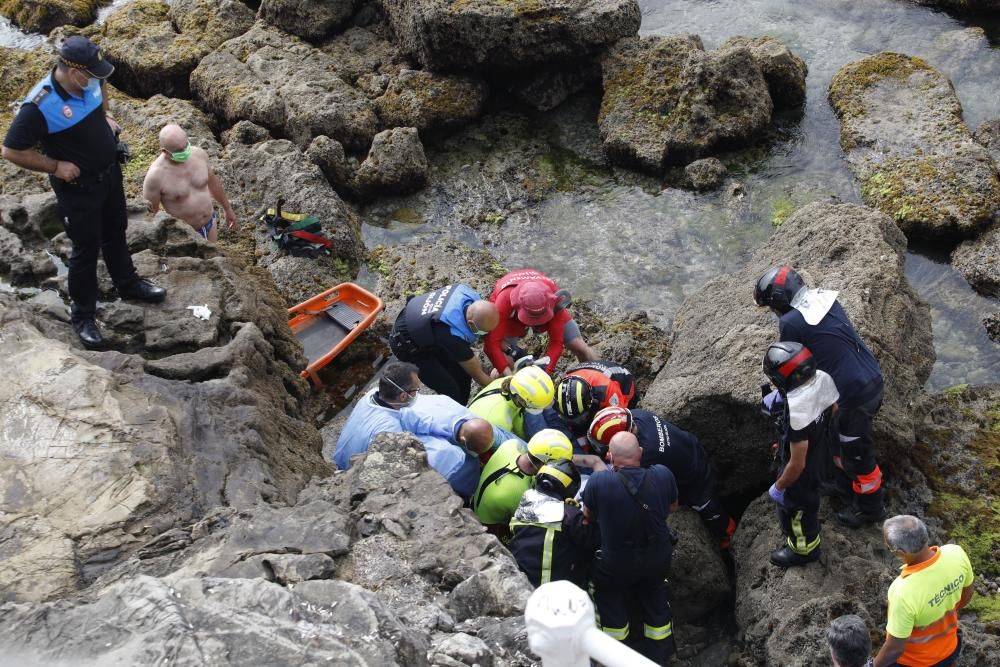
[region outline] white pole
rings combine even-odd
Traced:
[[[542,659],[544,667],[589,667],[591,657],[607,667],[657,667],[655,663],[597,629],[593,605],[585,591],[567,581],[556,581],[542,585],[532,594],[527,603],[525,614],[530,649]]]

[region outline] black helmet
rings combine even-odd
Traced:
[[[555,409],[566,421],[575,422],[589,418],[594,402],[592,386],[584,379],[575,375],[567,375],[560,380],[556,387]]]
[[[561,499],[574,498],[581,487],[581,475],[570,459],[554,459],[542,466],[534,477],[534,485],[537,490],[547,495]]]
[[[758,306],[767,306],[776,310],[783,314],[791,310],[791,301],[798,292],[805,287],[805,283],[797,272],[788,265],[775,266],[763,274],[757,281],[754,292],[754,300]]]
[[[815,359],[810,351],[800,343],[794,342],[776,342],[769,346],[762,362],[763,371],[774,385],[783,392],[788,392],[801,386],[813,378],[816,374],[817,366]]]

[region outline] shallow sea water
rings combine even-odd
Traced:
[[[712,275],[739,268],[773,231],[771,220],[816,199],[861,202],[857,185],[839,148],[839,125],[825,94],[832,75],[846,63],[885,49],[922,57],[952,78],[970,127],[1000,115],[1000,55],[989,42],[999,31],[987,25],[988,35],[967,31],[969,25],[952,16],[900,0],[694,0],[640,1],[643,9],[642,34],[697,33],[709,49],[735,35],[778,37],[809,64],[807,103],[801,113],[777,118],[774,139],[762,147],[723,157],[745,189],[741,197],[726,191],[701,194],[661,187],[654,181],[598,166],[578,187],[553,194],[503,228],[512,241],[493,240],[492,249],[506,265],[539,267],[580,295],[611,306],[644,309],[666,327],[682,301]],[[1000,302],[978,296],[944,260],[910,252],[906,264],[907,276],[918,292],[931,304],[937,361],[927,387],[935,391],[961,382],[1000,382],[1000,347],[987,337],[981,318],[1000,309]],[[400,241],[415,235],[477,237],[450,217],[447,203],[425,195],[366,210],[364,235],[369,244]],[[570,151],[583,158],[593,159],[596,105],[577,101],[574,109],[533,118],[533,125],[556,151]],[[453,144],[427,153],[439,176],[458,177],[471,164],[487,163],[498,144],[475,138],[485,130],[472,128],[458,155]]]

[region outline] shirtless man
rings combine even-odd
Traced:
[[[161,204],[167,213],[188,224],[210,242],[215,242],[218,236],[217,215],[213,206],[213,199],[223,206],[228,231],[237,228],[236,216],[227,198],[220,180],[213,170],[205,150],[191,145],[185,131],[177,124],[167,124],[159,134],[161,153],[151,165],[144,180],[143,194],[150,204],[150,212],[155,213]]]

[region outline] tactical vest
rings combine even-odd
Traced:
[[[405,308],[405,321],[407,330],[411,340],[420,349],[434,346],[434,335],[432,325],[436,322],[447,324],[452,334],[470,344],[474,343],[477,339],[470,329],[466,320],[465,312],[469,305],[482,298],[471,287],[461,284],[451,284],[423,295],[415,296],[408,301]]]

